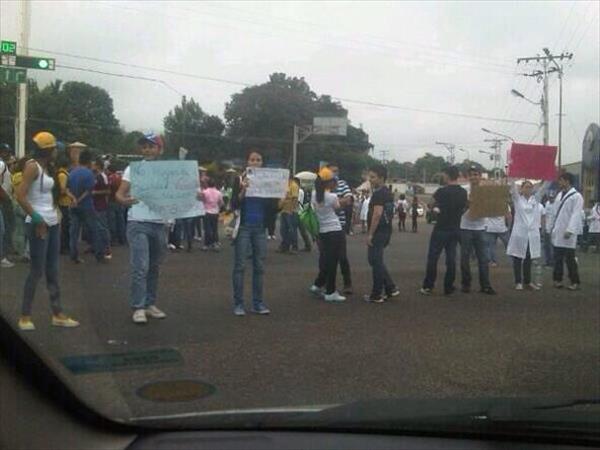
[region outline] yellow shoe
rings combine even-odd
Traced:
[[[31,316],[23,316],[19,318],[18,325],[19,329],[23,331],[33,331],[35,330],[35,326],[31,320]]]
[[[59,327],[72,328],[77,327],[81,324],[80,323],[67,316],[63,314],[59,315],[54,315],[52,318],[52,325],[55,326]]]

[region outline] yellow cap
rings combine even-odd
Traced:
[[[56,139],[54,135],[46,131],[42,131],[37,133],[33,136],[33,140],[39,149],[51,149],[57,146]]]
[[[334,179],[334,175],[332,171],[327,167],[322,167],[318,173],[318,175],[322,181],[329,181]]]

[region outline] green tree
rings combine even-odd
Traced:
[[[423,157],[418,158],[415,162],[414,167],[414,175],[415,179],[412,181],[431,182],[438,179],[440,172],[449,165],[444,158],[440,156],[436,156],[430,153],[426,153]]]
[[[163,120],[167,145],[171,152],[177,152],[180,146],[190,150],[190,157],[202,161],[209,161],[215,158],[221,149],[228,144],[222,136],[225,126],[222,120],[217,116],[206,114],[192,97],[188,102],[184,96],[180,105],[176,105]]]

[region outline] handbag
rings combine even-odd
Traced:
[[[299,220],[310,236],[314,238],[318,237],[319,231],[319,222],[316,213],[310,204],[302,208],[298,215]]]

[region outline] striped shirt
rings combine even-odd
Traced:
[[[352,195],[351,189],[346,181],[340,179],[337,183],[336,189],[332,192],[337,195],[339,199],[346,198]],[[342,228],[345,226],[346,220],[345,208],[341,208],[336,211],[339,218]]]

